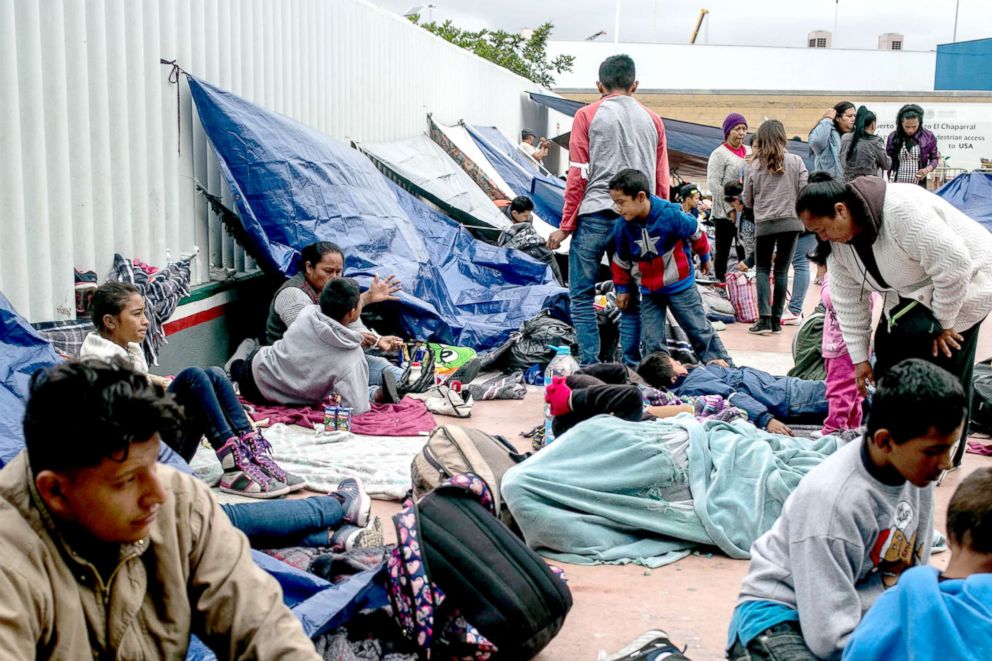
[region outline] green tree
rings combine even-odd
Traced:
[[[549,61],[546,51],[547,42],[554,25],[548,22],[535,29],[529,38],[501,30],[490,31],[485,29],[473,32],[456,27],[449,19],[442,23],[430,22],[419,26],[460,47],[464,48],[517,74],[549,88],[553,87],[555,80],[553,75],[572,71],[575,56],[567,55],[560,55]],[[419,16],[411,16],[409,20],[419,25]]]

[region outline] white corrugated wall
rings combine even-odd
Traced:
[[[360,0],[0,0],[0,289],[31,322],[74,317],[73,267],[107,275],[115,252],[160,265],[200,247],[194,270],[194,282],[205,282],[223,272],[251,270],[255,266],[230,239],[194,188],[194,180],[231,200],[183,82],[177,107],[176,86],[168,83],[169,69],[159,59],[175,60],[189,73],[341,139],[380,141],[400,139],[424,131],[428,111],[444,124],[465,121],[497,125],[511,134],[520,130],[525,113],[531,127],[541,118],[521,94],[539,87]]]

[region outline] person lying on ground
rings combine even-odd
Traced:
[[[720,395],[733,406],[744,410],[751,422],[760,428],[776,434],[794,435],[785,421],[815,420],[818,425],[827,416],[826,387],[824,381],[809,381],[786,376],[773,376],[764,371],[748,367],[726,367],[714,364],[689,368],[660,351],[646,356],[637,369],[637,373],[652,387],[669,390],[681,396]]]
[[[151,375],[140,344],[144,340],[149,324],[146,314],[145,302],[138,289],[129,283],[108,282],[95,289],[91,304],[91,315],[97,330],[86,335],[80,351],[80,360],[122,358],[135,370],[173,395],[185,412],[186,421],[181,434],[168,441],[168,445],[188,463],[195,453],[203,436],[207,437],[223,468],[220,485],[221,491],[254,498],[274,498],[305,488],[305,479],[283,470],[272,458],[270,444],[251,424],[227,376],[217,367],[184,369],[173,379]]]
[[[689,413],[701,418],[729,420],[746,418],[746,413],[729,405],[718,395],[707,395],[700,397],[682,397],[647,386],[638,385],[633,382],[638,376],[620,363],[603,363],[582,368],[568,377],[556,377],[545,391],[545,398],[554,417],[552,424],[556,438],[579,423],[598,415],[608,415],[635,422],[647,419],[672,417],[681,413]]]
[[[668,307],[689,339],[694,351],[704,363],[730,364],[731,360],[723,344],[707,318],[701,297],[695,285],[693,254],[699,255],[701,273],[710,273],[710,251],[706,235],[697,219],[683,212],[679,206],[651,194],[647,177],[637,170],[625,169],[609,181],[610,194],[621,217],[614,226],[615,252],[612,261],[613,280],[617,291],[617,307],[626,315],[640,318],[643,350],[648,354],[665,347],[665,330]]]
[[[861,618],[886,588],[893,587],[907,568],[928,563],[933,532],[933,484],[951,464],[951,454],[961,435],[966,409],[965,395],[959,383],[946,371],[916,358],[899,363],[879,383],[863,440],[847,444],[806,475],[789,498],[773,528],[752,545],[749,570],[741,588],[729,631],[728,658],[738,661],[753,659],[838,659]]]
[[[977,470],[963,480],[950,500],[947,511],[948,540],[952,556],[944,572],[930,566],[913,567],[902,575],[897,585],[878,598],[852,635],[844,651],[844,659],[854,661],[900,661],[912,659],[992,659],[992,468],[986,467]]]
[[[247,541],[222,514],[208,486],[193,477],[157,463],[160,435],[177,435],[182,424],[181,408],[145,377],[126,367],[81,361],[61,364],[33,376],[23,424],[26,448],[0,471],[0,552],[5,559],[0,570],[0,646],[6,658],[184,658],[194,633],[224,659],[321,659],[296,618],[284,604],[279,582],[253,563]]]
[[[345,259],[342,249],[333,242],[321,241],[305,246],[300,253],[300,272],[287,280],[275,293],[269,310],[263,344],[271,345],[280,339],[302,310],[318,304],[320,294],[327,282],[343,275]],[[362,349],[376,348],[387,353],[395,353],[403,348],[403,340],[395,335],[380,336],[365,326],[360,318],[349,324],[349,328],[362,333]],[[392,274],[381,280],[377,274],[368,289],[361,295],[363,307],[384,301],[397,300],[394,294],[402,290],[402,283]],[[390,370],[399,382],[403,371],[381,356],[366,355],[372,383],[379,383],[383,370]]]
[[[320,295],[319,306],[305,307],[281,339],[271,346],[263,346],[251,353],[247,359],[232,362],[231,372],[244,398],[259,404],[316,405],[336,392],[344,406],[352,408],[355,416],[371,410],[371,402],[395,403],[400,399],[394,374],[388,370],[381,371],[379,382],[370,383],[370,370],[362,349],[362,334],[348,326],[360,318],[363,303],[358,284],[351,278],[334,278],[328,281]]]
[[[508,216],[513,224],[501,232],[497,241],[498,246],[511,248],[521,251],[538,261],[549,265],[556,279],[561,283],[563,279],[554,252],[546,246],[546,241],[535,230],[532,223],[532,215],[534,207],[533,201],[528,196],[517,196],[511,202],[507,210]]]

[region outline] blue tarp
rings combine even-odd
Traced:
[[[721,128],[666,118],[664,120],[668,151],[684,154],[705,160],[725,139]],[[532,100],[569,116],[573,116],[585,103],[537,93],[529,93]],[[803,158],[808,169],[812,170],[812,157],[807,142],[789,141],[787,147],[789,151]]]
[[[970,173],[961,174],[935,192],[943,198],[992,232],[992,173],[975,171]]]
[[[533,164],[526,164],[526,160],[496,127],[485,127],[469,126],[464,127],[497,172],[513,190],[516,195],[524,195],[530,197],[534,203],[536,215],[557,228],[561,222],[564,199],[565,182],[557,178],[541,174],[535,170]]]
[[[40,335],[14,309],[6,297],[0,292],[0,466],[4,465],[16,456],[24,446],[23,425],[24,403],[27,399],[29,382],[32,374],[39,370],[56,364],[61,361],[49,341]]]
[[[346,252],[346,273],[366,286],[375,274],[396,274],[405,286],[397,304],[405,334],[483,349],[498,345],[528,319],[566,293],[554,283],[550,269],[519,252],[491,246],[478,241],[454,221],[430,209],[398,187],[391,185],[364,155],[335,140],[286,117],[262,109],[233,94],[189,77],[190,89],[204,129],[218,155],[221,168],[230,187],[252,251],[267,271],[292,275],[297,250],[319,239],[338,243]]]

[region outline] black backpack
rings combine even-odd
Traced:
[[[992,431],[992,359],[977,363],[974,367],[971,422],[981,430],[987,432]]]
[[[472,473],[457,476],[393,517],[399,542],[389,561],[389,591],[397,621],[410,639],[433,658],[470,657],[524,660],[537,655],[559,632],[572,605],[572,596],[563,578],[494,516],[492,496],[484,482]]]

